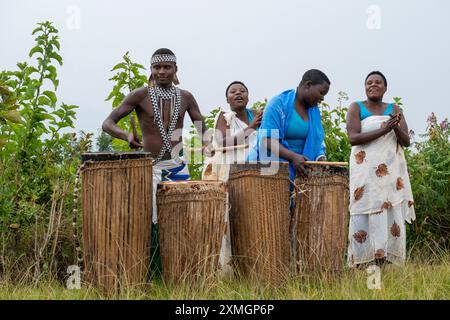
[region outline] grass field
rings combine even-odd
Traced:
[[[367,285],[368,273],[364,270],[346,270],[340,275],[328,275],[304,276],[292,279],[282,287],[276,288],[252,284],[234,280],[217,280],[211,279],[200,285],[195,286],[189,283],[182,284],[177,286],[167,286],[161,281],[154,281],[138,289],[132,289],[115,296],[104,296],[95,289],[84,285],[80,290],[67,290],[63,283],[43,281],[35,285],[12,285],[0,280],[0,299],[145,299],[243,299],[247,300],[268,299],[389,299],[450,299],[450,256],[446,255],[436,260],[411,260],[403,266],[386,265],[381,268],[381,289],[368,289]]]

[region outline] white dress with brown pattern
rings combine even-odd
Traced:
[[[349,267],[362,263],[369,262],[378,258],[384,258],[393,263],[401,263],[405,260],[406,252],[406,243],[405,220],[409,223],[415,220],[414,203],[403,148],[398,144],[394,130],[367,144],[352,147],[350,162],[350,203],[349,208],[350,214],[348,260]],[[379,129],[390,116],[370,116],[361,121],[361,133],[368,132]]]

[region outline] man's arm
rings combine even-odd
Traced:
[[[141,88],[135,90],[128,94],[119,106],[111,112],[111,113],[104,121],[102,125],[102,129],[107,133],[116,138],[128,141],[131,147],[139,148],[144,146],[138,141],[138,138],[134,136],[133,132],[129,133],[121,129],[117,124],[119,121],[133,111],[138,104],[145,98],[146,94],[146,88]]]

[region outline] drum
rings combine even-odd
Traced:
[[[149,263],[151,234],[152,194],[152,160],[149,153],[135,152],[128,153],[90,153],[82,155],[81,182],[82,207],[83,211],[83,244],[84,250],[85,272],[88,282],[99,287],[108,293],[116,293],[122,288],[145,283]]]
[[[342,271],[344,264],[348,227],[349,185],[348,168],[341,166],[326,166],[319,164],[309,165],[308,178],[296,178],[295,183],[296,196],[293,216],[294,222],[294,245],[296,268],[297,272],[326,271]]]
[[[162,182],[158,184],[157,195],[159,238],[163,277],[166,282],[175,283],[184,281],[195,282],[204,280],[218,271],[220,250],[225,228],[224,214],[226,209],[226,190],[224,182],[214,181],[178,181],[176,182]]]
[[[271,167],[260,164],[231,164],[229,180],[230,221],[232,254],[235,267],[238,274],[252,281],[277,284],[281,284],[287,279],[290,259],[289,220],[290,183],[288,163],[272,163]]]

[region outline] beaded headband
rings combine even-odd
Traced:
[[[157,54],[151,57],[151,65],[155,64],[156,63],[167,62],[171,62],[176,63],[176,56],[172,54]]]

